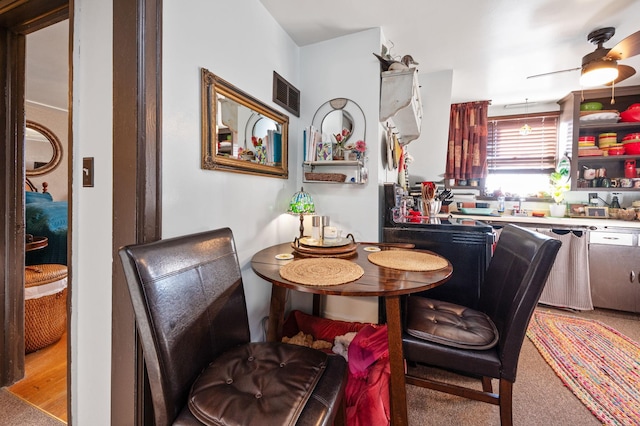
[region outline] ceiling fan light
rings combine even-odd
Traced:
[[[612,81],[618,77],[617,61],[597,61],[585,65],[582,69],[582,73],[580,79],[580,83],[582,86],[589,87],[603,85]]]

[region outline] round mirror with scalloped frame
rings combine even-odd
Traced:
[[[27,176],[36,176],[45,174],[52,171],[60,164],[62,157],[62,146],[60,141],[52,131],[40,124],[28,120],[26,121],[25,142],[25,167]]]

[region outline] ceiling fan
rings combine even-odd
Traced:
[[[580,67],[528,76],[527,79],[565,72],[578,70],[582,70],[580,81],[581,85],[586,86],[609,85],[616,84],[634,75],[636,71],[633,67],[617,63],[619,61],[640,54],[640,31],[632,34],[621,41],[617,45],[610,49],[603,46],[615,33],[615,27],[606,27],[595,30],[588,34],[587,38],[589,42],[597,45],[596,49],[582,58],[582,66]]]

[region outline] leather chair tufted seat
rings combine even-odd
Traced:
[[[481,350],[489,349],[496,345],[499,339],[499,333],[493,321],[484,313],[476,310],[452,303],[421,297],[409,297],[407,301],[407,313],[406,332],[417,338],[459,348]]]
[[[504,227],[485,275],[475,309],[413,295],[407,298],[405,327],[403,337],[404,355],[408,361],[456,372],[471,377],[481,378],[483,391],[470,387],[456,385],[409,372],[406,376],[406,383],[489,403],[499,405],[501,426],[512,426],[512,396],[520,352],[527,328],[561,244],[559,240],[510,224]],[[499,393],[493,393],[492,379],[498,379]]]
[[[135,313],[147,369],[156,425],[232,425],[236,426],[271,425],[327,426],[345,423],[344,397],[347,375],[347,365],[344,358],[310,348],[281,343],[251,342],[242,277],[231,229],[225,228],[153,242],[124,247],[119,251]]]
[[[226,418],[232,418],[241,425],[246,425],[267,415],[271,424],[283,425],[294,424],[324,371],[329,354],[301,346],[284,347],[278,343],[251,343],[226,352],[209,365],[193,384],[189,397],[188,405],[194,416],[205,424],[224,424]]]

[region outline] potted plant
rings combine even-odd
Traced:
[[[549,206],[551,216],[556,217],[565,217],[566,206],[563,202],[565,198],[565,194],[570,190],[569,175],[568,170],[562,169],[562,170],[554,172],[550,174],[550,179],[551,195],[555,203]]]
[[[348,129],[344,128],[340,133],[332,135],[336,145],[333,151],[333,160],[343,160],[344,158],[345,145],[347,141],[351,135],[351,133]]]

